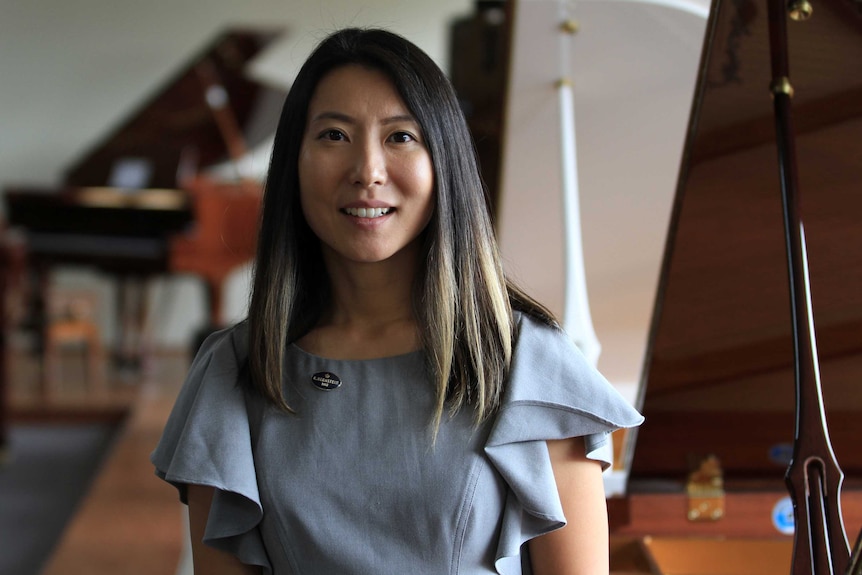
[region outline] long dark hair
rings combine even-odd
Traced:
[[[298,159],[311,98],[320,80],[334,69],[354,63],[386,74],[419,124],[434,167],[436,206],[423,238],[424,264],[414,282],[414,308],[431,375],[437,387],[437,405],[432,417],[436,429],[447,406],[454,412],[465,405],[471,405],[479,422],[495,411],[509,367],[515,330],[512,308],[522,310],[553,324],[552,314],[506,280],[501,266],[472,140],[453,88],[441,70],[423,51],[399,35],[384,30],[348,28],[334,33],[321,42],[301,68],[286,99],[277,130],[266,184],[249,315],[249,363],[252,385],[271,401],[290,412],[282,387],[282,368],[286,346],[312,330],[329,304],[330,293],[318,239],[306,223],[299,202]]]

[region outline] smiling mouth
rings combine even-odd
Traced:
[[[392,212],[394,208],[390,208],[345,208],[341,210],[345,214],[361,218],[377,218]]]

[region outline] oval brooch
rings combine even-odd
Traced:
[[[312,375],[312,384],[320,390],[329,391],[336,389],[342,385],[342,381],[336,374],[329,372],[319,372]]]

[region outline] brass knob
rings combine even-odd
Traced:
[[[580,26],[578,21],[573,19],[567,19],[561,23],[560,28],[563,32],[570,34],[574,34],[578,32]]]
[[[791,98],[793,97],[794,91],[788,77],[784,76],[771,81],[770,90],[773,95],[785,94]]]
[[[813,8],[808,0],[791,0],[788,4],[789,17],[795,21],[804,21],[809,19],[813,13]]]

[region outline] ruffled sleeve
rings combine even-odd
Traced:
[[[500,410],[485,447],[485,453],[510,487],[495,562],[497,571],[502,575],[521,573],[521,546],[528,540],[561,527],[566,524],[545,440],[584,437],[588,457],[601,462],[603,470],[612,463],[611,432],[617,429],[638,426],[644,419],[584,358],[578,349],[561,330],[546,326],[527,316],[521,316],[510,376]]]
[[[263,517],[253,457],[252,427],[246,393],[239,384],[239,365],[246,355],[247,344],[245,324],[209,335],[195,357],[158,445],[151,456],[157,475],[177,487],[181,501],[187,503],[187,484],[210,486],[216,488],[204,537],[205,544],[233,554],[246,564],[262,566],[266,574],[272,572],[258,527]]]

